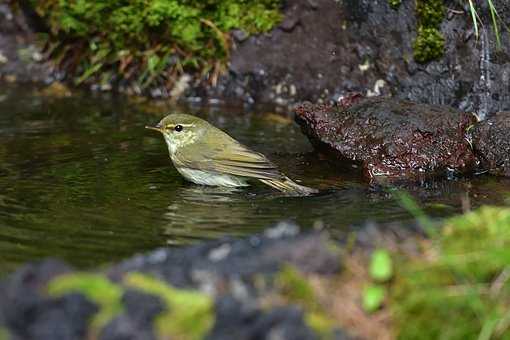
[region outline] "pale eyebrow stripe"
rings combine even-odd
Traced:
[[[196,125],[192,123],[190,124],[167,124],[166,127],[175,127],[176,125],[180,125],[184,127],[192,127]]]

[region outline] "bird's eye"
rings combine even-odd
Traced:
[[[181,125],[176,125],[174,128],[175,131],[178,132],[182,131],[183,130],[183,126]]]

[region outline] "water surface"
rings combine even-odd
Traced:
[[[158,246],[186,244],[209,238],[244,235],[259,231],[281,220],[291,220],[306,228],[320,225],[338,234],[350,230],[369,220],[384,222],[404,222],[412,218],[387,192],[369,187],[355,171],[341,171],[328,162],[313,155],[311,146],[291,119],[274,113],[271,109],[249,110],[239,106],[189,107],[173,105],[167,102],[147,101],[90,94],[80,94],[69,97],[53,96],[34,88],[1,85],[0,90],[0,273],[6,273],[25,261],[51,257],[61,258],[81,268],[107,263]],[[283,197],[270,188],[260,185],[241,190],[230,190],[198,186],[185,182],[171,165],[163,139],[156,132],[144,129],[145,125],[155,123],[169,112],[185,112],[200,115],[247,145],[265,154],[281,167],[288,176],[324,191],[316,197],[296,198]],[[463,206],[475,207],[484,203],[503,204],[510,189],[510,180],[494,177],[431,182],[410,190],[431,217],[444,217],[460,212]]]

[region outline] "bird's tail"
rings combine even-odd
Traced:
[[[285,176],[282,180],[278,180],[260,179],[261,182],[274,188],[284,193],[294,196],[308,196],[320,192],[316,189],[300,185],[296,183],[289,178]]]

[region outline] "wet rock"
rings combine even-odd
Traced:
[[[217,88],[207,88],[207,94],[226,97],[251,98],[256,102],[270,102],[288,105],[302,100],[319,101],[336,101],[339,95],[354,91],[367,95],[371,93],[387,95],[418,102],[453,106],[467,112],[477,112],[482,118],[492,112],[510,110],[510,93],[508,89],[508,69],[510,65],[510,35],[501,33],[501,48],[497,48],[495,38],[490,27],[491,18],[487,2],[477,2],[477,10],[485,25],[481,28],[479,38],[475,37],[467,6],[458,1],[450,3],[441,27],[447,46],[441,59],[425,64],[418,64],[414,59],[413,43],[416,38],[417,25],[415,1],[403,1],[397,9],[391,8],[388,1],[350,0],[338,1],[332,0],[314,1],[312,7],[309,0],[287,0],[283,9],[284,19],[281,25],[268,33],[237,42],[231,54],[230,71],[221,78]],[[283,82],[295,85],[296,95],[281,103],[275,93],[275,86]],[[510,12],[507,0],[493,1],[503,22],[510,22]],[[243,89],[234,91],[238,87]]]
[[[33,291],[27,291],[27,296],[23,298],[19,295],[18,304],[7,305],[4,301],[1,306],[4,310],[6,320],[5,325],[14,338],[25,339],[49,340],[54,339],[82,339],[86,336],[90,319],[98,311],[97,307],[83,296],[79,294],[69,294],[65,296],[53,299],[44,297]]]
[[[172,249],[161,249],[151,254],[133,258],[111,268],[110,272],[112,277],[119,277],[122,273],[130,271],[139,271],[161,277],[178,287],[199,286],[214,283],[214,278],[249,278],[259,274],[273,274],[281,268],[282,263],[292,264],[304,272],[327,274],[336,272],[341,268],[336,254],[323,247],[327,240],[323,235],[318,233],[304,236],[298,233],[295,225],[281,224],[275,228],[269,229],[264,235],[255,235],[246,239],[213,241],[186,248]]]
[[[45,297],[40,290],[55,276],[69,272],[70,268],[61,262],[49,260],[38,265],[28,264],[11,275],[9,280],[0,283],[0,323],[7,327],[14,338],[25,339],[70,339],[83,338],[86,333],[89,318],[97,311],[97,307],[78,294],[71,294],[62,298],[52,299]]]
[[[291,307],[283,307],[265,312],[259,309],[247,308],[244,304],[240,303],[231,296],[224,296],[217,301],[216,308],[217,318],[213,329],[207,338],[208,340],[235,339],[318,339],[317,337],[309,327],[303,322],[303,313],[298,309]]]
[[[471,172],[475,165],[475,157],[465,133],[477,121],[474,116],[448,107],[413,103],[408,101],[382,98],[367,98],[367,99],[343,102],[348,104],[320,105],[304,104],[296,109],[296,120],[317,149],[338,159],[355,163],[361,166],[368,178],[383,176],[394,178],[420,178],[426,176],[443,176],[452,172],[461,173]]]
[[[501,112],[477,124],[474,128],[472,133],[474,150],[481,163],[481,167],[482,171],[487,171],[492,174],[510,177],[510,112]]]
[[[124,293],[122,300],[124,307],[124,311],[106,326],[100,335],[100,340],[117,340],[121,339],[130,340],[147,340],[156,339],[154,332],[154,318],[165,309],[163,302],[156,296],[144,293],[134,290],[129,290]]]

